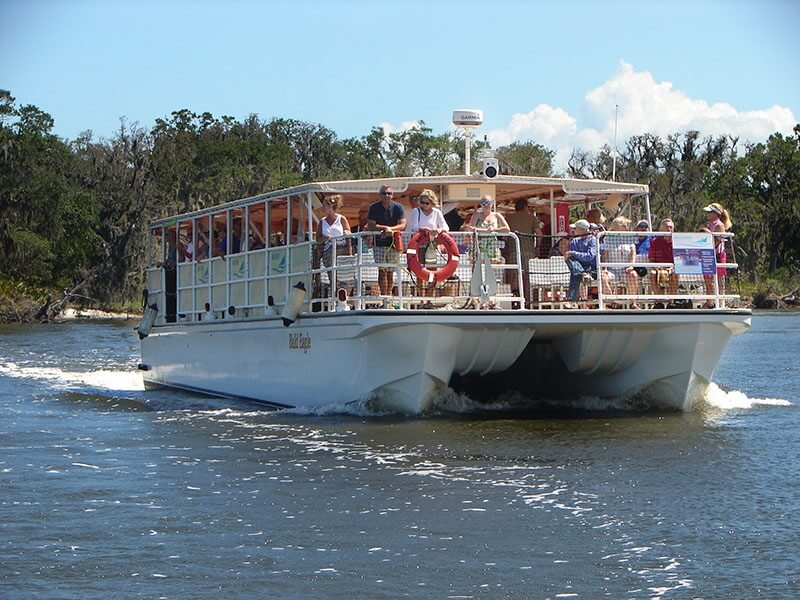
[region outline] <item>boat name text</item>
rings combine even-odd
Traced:
[[[306,354],[312,345],[312,340],[310,334],[298,333],[289,333],[288,346],[290,350],[302,349]]]

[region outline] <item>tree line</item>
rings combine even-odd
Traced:
[[[3,281],[69,290],[107,304],[136,298],[142,286],[147,224],[153,219],[312,181],[463,173],[464,143],[460,132],[435,133],[422,122],[410,129],[389,134],[377,126],[364,136],[342,139],[326,126],[285,118],[262,119],[253,114],[242,120],[180,110],[146,128],[121,120],[119,128],[109,138],[95,139],[89,131],[70,141],[53,134],[54,118],[33,105],[19,105],[9,91],[0,90],[0,271]],[[674,218],[678,230],[694,230],[705,220],[699,207],[716,200],[729,208],[735,224],[737,260],[754,282],[778,272],[788,275],[800,269],[800,124],[791,135],[772,134],[765,143],[743,144],[731,136],[702,137],[697,131],[661,137],[649,133],[629,138],[616,159],[617,180],[650,184],[652,213]],[[533,141],[514,143],[495,150],[503,174],[553,176],[555,152]],[[611,179],[614,157],[607,145],[596,152],[573,151],[566,168],[566,176]],[[475,143],[474,157],[485,143]]]

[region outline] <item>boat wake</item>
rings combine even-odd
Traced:
[[[656,398],[640,393],[615,398],[583,397],[564,399],[532,398],[516,392],[506,392],[492,398],[474,398],[465,393],[446,388],[434,393],[429,399],[429,406],[420,417],[439,417],[449,415],[483,415],[564,416],[573,413],[622,412],[626,413],[659,410],[675,410],[674,406],[666,406]],[[8,378],[46,383],[53,389],[72,393],[106,396],[117,399],[121,396],[133,396],[136,400],[145,401],[144,386],[140,372],[120,370],[67,371],[54,367],[27,367],[8,362],[0,364],[0,375]],[[791,401],[774,398],[751,398],[741,391],[724,389],[713,382],[709,384],[694,385],[690,391],[689,410],[695,412],[745,410],[761,406],[793,406]],[[377,395],[339,404],[280,410],[282,414],[306,416],[332,416],[337,415],[372,418],[410,416],[396,410]],[[174,390],[155,392],[146,402],[152,410],[159,410],[160,398],[171,411],[177,408],[174,396],[184,394]],[[192,394],[193,401],[186,408],[224,408],[231,400],[217,400],[207,397],[197,398]]]
[[[80,372],[72,372],[53,367],[25,367],[12,363],[0,363],[0,376],[24,380],[33,380],[39,382],[45,382],[60,389],[71,390],[78,388],[82,391],[90,390],[123,392],[127,391],[134,392],[144,391],[144,386],[141,374],[135,371],[103,370]]]
[[[675,406],[645,392],[638,392],[615,398],[606,398],[587,396],[565,399],[532,398],[517,392],[506,392],[494,398],[477,399],[449,388],[435,392],[429,399],[429,406],[420,417],[436,417],[450,415],[484,415],[563,416],[585,413],[623,413],[657,411],[676,411]],[[721,411],[751,409],[758,406],[793,406],[791,401],[772,398],[750,398],[743,392],[736,390],[726,390],[713,383],[694,386],[690,393],[689,412]],[[405,416],[382,402],[380,397],[370,397],[340,404],[282,410],[281,413],[311,416],[343,415],[361,417]]]
[[[735,390],[725,390],[713,382],[708,385],[704,398],[698,405],[699,409],[709,408],[723,410],[751,409],[757,406],[791,406],[794,404],[788,400],[773,398],[749,398],[745,393]]]

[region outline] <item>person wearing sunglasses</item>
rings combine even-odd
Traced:
[[[424,189],[417,197],[419,206],[412,210],[410,230],[413,234],[419,231],[428,231],[432,238],[441,232],[450,230],[449,226],[444,218],[444,216],[439,208],[438,198],[434,191],[429,189]]]
[[[473,214],[466,229],[470,231],[493,232],[502,232],[506,233],[510,232],[510,228],[504,216],[494,210],[494,203],[488,195],[482,197],[480,201],[480,209]]]
[[[439,207],[438,197],[432,189],[424,189],[416,198],[419,207],[412,209],[410,229],[413,234],[423,230],[429,233],[429,241],[425,247],[420,249],[421,260],[429,270],[435,270],[437,262],[437,246],[434,238],[443,231],[451,231]],[[421,295],[431,295],[433,291],[433,285],[428,285],[420,281]]]
[[[468,225],[464,228],[468,231],[473,231],[495,233],[499,232],[506,233],[510,233],[510,228],[505,218],[499,213],[494,210],[494,203],[491,197],[487,195],[482,197],[480,201],[480,209],[473,214]],[[499,242],[495,236],[484,236],[477,241],[480,251],[488,256],[492,262],[501,262],[500,250],[500,246]]]
[[[327,268],[331,268],[333,264],[333,247],[336,246],[336,256],[350,255],[350,241],[348,237],[351,233],[350,225],[346,217],[337,212],[341,205],[342,197],[337,194],[324,199],[322,203],[322,216],[317,227],[317,241],[322,247],[322,263]]]
[[[397,263],[399,259],[398,251],[395,246],[395,233],[403,232],[406,227],[406,220],[403,205],[393,200],[393,191],[390,186],[384,185],[379,190],[380,199],[370,205],[366,229],[379,232],[375,240],[374,253],[376,264]],[[385,267],[378,267],[378,279],[381,295],[390,295],[393,290],[394,269]]]

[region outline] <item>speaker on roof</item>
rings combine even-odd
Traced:
[[[498,176],[499,172],[499,166],[497,158],[484,158],[483,161],[482,173],[484,177],[488,179],[492,179]]]

